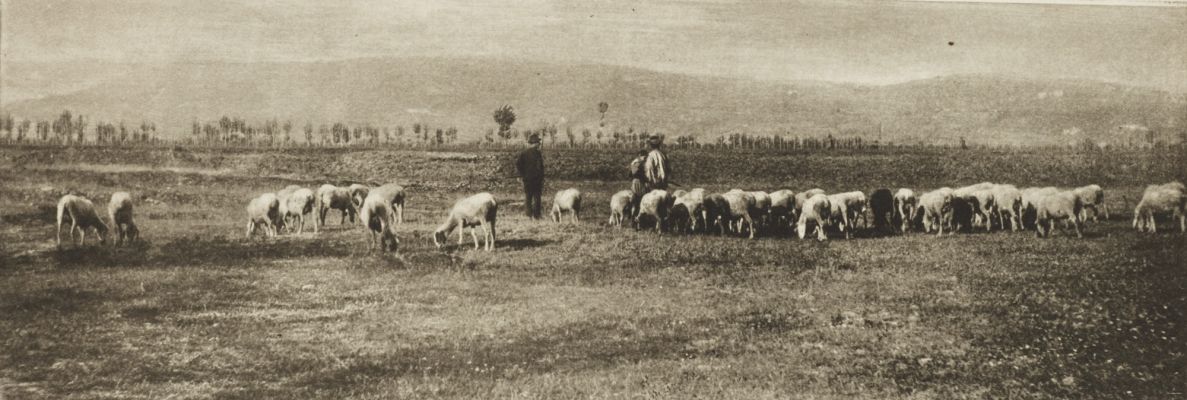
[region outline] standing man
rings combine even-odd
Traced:
[[[671,170],[666,155],[661,151],[662,137],[655,135],[648,138],[647,142],[650,149],[644,161],[644,170],[647,186],[646,190],[649,191],[658,189],[667,190],[669,183]]]
[[[540,146],[541,140],[538,134],[532,133],[528,139],[528,147],[519,154],[516,165],[520,179],[524,186],[525,198],[525,209],[528,216],[533,219],[541,219],[541,197],[544,181],[544,164]]]

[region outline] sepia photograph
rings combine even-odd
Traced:
[[[0,0],[0,399],[1187,399],[1187,0],[585,0]]]

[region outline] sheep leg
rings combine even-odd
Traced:
[[[743,219],[747,226],[749,230],[749,239],[754,239],[755,235],[755,230],[754,223],[749,214],[743,215]],[[739,232],[741,227],[743,221],[739,221]]]
[[[1077,236],[1077,238],[1083,238],[1082,232],[1081,231],[1080,222],[1074,221],[1073,220],[1072,225],[1073,227]]]
[[[403,223],[403,218],[404,206],[402,202],[397,204],[396,208],[397,214],[397,221],[398,225]]]
[[[1105,219],[1108,220],[1110,219],[1110,216],[1108,207],[1107,203],[1102,203],[1102,206],[1104,210]]]
[[[476,232],[478,228],[476,226],[472,226],[470,230],[471,235],[473,239],[475,250],[479,250],[480,249],[478,237]]]

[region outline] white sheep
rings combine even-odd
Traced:
[[[814,188],[806,191],[795,194],[795,213],[798,215],[801,211],[803,207],[804,202],[809,198],[817,194],[826,194],[824,190],[819,188]]]
[[[901,223],[901,231],[905,233],[908,231],[916,216],[916,209],[919,202],[919,198],[913,190],[908,188],[901,188],[893,195],[895,212]]]
[[[581,191],[575,188],[570,188],[556,192],[550,215],[555,222],[559,223],[565,213],[570,213],[572,222],[579,223],[579,214],[581,209],[582,195]]]
[[[731,231],[741,233],[744,223],[749,231],[749,239],[754,239],[756,232],[755,224],[753,219],[757,214],[755,205],[756,201],[753,195],[738,189],[734,189],[721,195],[728,204],[728,213],[721,216],[723,221],[727,223]]]
[[[750,191],[749,194],[754,197],[755,202],[753,212],[755,213],[754,218],[759,221],[759,225],[765,227],[770,226],[770,219],[771,199],[769,193],[762,191]]]
[[[1036,233],[1038,237],[1049,236],[1054,227],[1055,221],[1061,219],[1065,221],[1065,229],[1068,222],[1074,227],[1077,237],[1082,238],[1079,217],[1083,207],[1082,199],[1072,191],[1063,191],[1043,197],[1038,203],[1036,218]]]
[[[972,204],[975,218],[973,222],[974,225],[984,222],[988,232],[991,228],[989,216],[993,209],[993,189],[995,185],[989,181],[954,189],[952,195],[965,200]]]
[[[100,243],[105,245],[108,227],[94,209],[94,204],[89,200],[80,196],[72,195],[64,195],[57,204],[57,246],[61,247],[60,235],[62,226],[68,219],[70,223],[69,235],[72,242],[74,241],[74,231],[78,231],[80,235],[79,242],[74,243],[78,246],[85,244],[85,233],[88,228],[94,229],[99,237]]]
[[[476,231],[478,227],[482,227],[484,234],[485,250],[490,252],[494,249],[496,237],[495,231],[497,212],[497,204],[492,194],[484,192],[457,201],[449,213],[446,220],[435,230],[433,238],[435,244],[438,248],[442,247],[449,233],[455,228],[459,229],[459,246],[464,240],[464,231],[466,227],[470,227],[476,250],[480,248]]]
[[[856,226],[856,219],[860,216],[864,223],[868,226],[868,221],[865,217],[864,211],[868,202],[867,197],[862,191],[853,191],[829,195],[827,196],[830,206],[833,219],[842,221],[839,225],[841,231],[845,233],[846,238],[850,238],[853,230]]]
[[[922,215],[922,221],[925,233],[931,233],[934,228],[938,230],[937,236],[942,235],[944,228],[947,223],[952,210],[952,190],[946,187],[925,193],[919,197],[918,208],[918,214]]]
[[[281,200],[281,205],[282,219],[286,221],[291,219],[296,222],[298,229],[298,234],[303,233],[303,229],[305,225],[305,215],[313,212],[314,204],[314,194],[310,189],[304,188],[300,188],[290,193],[285,200]]]
[[[133,219],[133,204],[131,195],[127,192],[114,192],[108,205],[108,214],[116,233],[117,239],[117,245],[122,243],[126,240],[130,242],[137,240],[139,236],[139,230]]]
[[[1018,188],[1013,185],[1004,184],[1002,185],[995,185],[992,189],[993,204],[998,217],[1000,226],[1005,230],[1007,218],[1009,221],[1011,230],[1016,231],[1021,230],[1021,217],[1023,210],[1022,193]]]
[[[1086,222],[1088,215],[1088,211],[1092,210],[1092,217],[1094,222],[1099,222],[1098,214],[1103,211],[1106,220],[1110,219],[1107,205],[1104,198],[1105,194],[1102,188],[1099,185],[1093,184],[1073,189],[1073,192],[1080,197],[1084,205],[1082,213],[1079,217],[1082,222]]]
[[[809,232],[807,230],[808,223],[812,223],[817,236],[818,240],[823,241],[827,240],[827,235],[825,229],[831,218],[831,213],[833,208],[827,195],[822,194],[816,194],[806,199],[802,204],[801,209],[796,226],[797,235],[801,240],[805,238]]]
[[[275,193],[264,193],[251,201],[246,209],[248,216],[248,220],[246,230],[246,237],[250,239],[258,226],[262,226],[266,236],[271,237],[276,235],[282,220],[279,209],[281,204]]]
[[[697,227],[705,225],[706,215],[706,211],[704,205],[705,190],[702,188],[695,188],[687,192],[679,191],[681,195],[675,196],[673,207],[673,220],[678,225],[687,227],[689,231],[696,231]],[[676,212],[675,210],[684,210],[680,213]]]
[[[621,226],[624,219],[634,213],[631,211],[633,195],[634,192],[630,190],[623,190],[614,194],[610,200],[610,215],[608,224],[612,226]]]
[[[398,250],[399,241],[396,235],[395,228],[397,218],[394,206],[398,197],[403,197],[403,188],[398,185],[391,184],[381,186],[369,191],[360,208],[360,219],[368,229],[370,236],[369,249],[378,248],[381,253],[389,249],[394,252]]]
[[[328,184],[324,184],[315,192],[315,206],[318,212],[317,218],[315,222],[315,232],[318,232],[319,226],[324,226],[326,215],[330,209],[336,209],[341,211],[342,215],[341,224],[345,224],[348,216],[353,223],[356,216],[356,208],[353,206],[350,189],[346,188],[338,187]]]
[[[654,220],[656,232],[661,234],[667,222],[670,212],[675,200],[671,193],[665,190],[656,189],[642,196],[639,205],[639,209],[635,217],[636,229],[640,226],[645,217],[648,219]]]
[[[1139,233],[1145,231],[1157,233],[1155,217],[1156,213],[1170,212],[1173,219],[1179,219],[1181,232],[1187,232],[1187,192],[1181,189],[1182,185],[1175,183],[1160,185],[1151,185],[1146,188],[1140,201],[1135,208],[1133,226]]]
[[[1020,222],[1025,230],[1029,220],[1033,225],[1038,210],[1039,202],[1046,196],[1060,192],[1056,187],[1029,187],[1021,191],[1021,215]]]
[[[783,189],[774,191],[769,194],[771,204],[769,213],[772,225],[780,225],[793,226],[795,222],[794,218],[795,208],[795,194],[792,190]]]
[[[369,186],[361,184],[352,184],[348,186],[349,193],[350,191],[351,202],[355,207],[357,212],[360,207],[361,207],[371,188]]]

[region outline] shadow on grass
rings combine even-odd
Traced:
[[[605,319],[573,323],[546,330],[526,333],[514,338],[503,337],[452,343],[441,343],[381,354],[357,355],[343,368],[334,365],[295,384],[323,391],[341,391],[374,390],[368,386],[405,377],[416,378],[439,377],[457,378],[510,377],[521,374],[563,373],[636,364],[644,361],[727,357],[746,351],[739,342],[729,338],[740,336],[777,335],[800,329],[810,329],[813,322],[798,313],[760,309],[753,309],[716,318],[681,321],[664,318],[651,318],[627,321]]]
[[[261,261],[309,257],[348,257],[354,254],[348,243],[335,241],[253,240],[230,240],[223,238],[208,239],[189,238],[173,240],[157,245],[142,241],[127,246],[93,245],[48,250],[43,253],[54,266],[75,268],[92,266],[107,267],[172,266],[215,265],[241,265]]]

